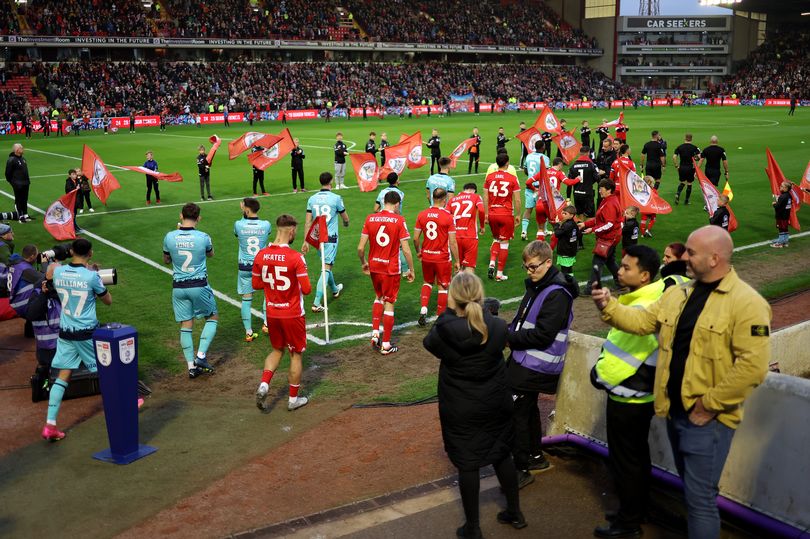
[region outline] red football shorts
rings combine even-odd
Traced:
[[[489,219],[490,228],[494,239],[501,241],[507,241],[513,239],[515,226],[513,215],[510,214],[490,214]]]
[[[389,303],[395,303],[398,295],[401,279],[401,275],[398,274],[392,275],[376,273],[371,273],[371,277],[375,295],[384,302]]]
[[[469,268],[474,268],[476,267],[478,252],[478,238],[457,238],[458,250],[459,251],[460,265]]]
[[[267,318],[267,324],[270,341],[273,348],[277,350],[289,349],[292,353],[303,353],[306,348],[306,329],[305,316],[293,318]]]
[[[425,283],[433,284],[435,281],[444,288],[448,287],[451,279],[452,271],[451,262],[438,262],[422,261],[422,267],[423,279]]]

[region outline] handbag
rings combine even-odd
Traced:
[[[608,258],[608,255],[613,245],[613,242],[609,240],[601,238],[597,238],[595,246],[593,250],[593,254],[602,258]]]

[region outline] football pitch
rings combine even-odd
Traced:
[[[140,336],[140,366],[146,377],[153,371],[178,372],[185,369],[172,310],[170,268],[161,263],[163,235],[177,226],[181,206],[188,201],[200,202],[203,214],[198,228],[212,236],[216,256],[208,260],[209,283],[218,292],[219,330],[210,352],[214,356],[239,355],[259,364],[269,349],[264,340],[245,344],[236,289],[237,269],[233,222],[241,217],[239,200],[252,194],[252,171],[245,154],[229,162],[226,143],[249,130],[276,133],[283,127],[275,122],[267,123],[190,127],[144,128],[131,135],[125,129],[106,135],[99,131],[46,139],[37,133],[31,141],[18,136],[3,139],[10,152],[12,142],[23,142],[32,180],[30,204],[43,210],[63,193],[67,169],[80,166],[83,143],[88,145],[101,157],[123,188],[112,193],[105,208],[93,195],[94,214],[85,213],[77,220],[93,243],[96,263],[118,269],[119,283],[112,288],[113,306],[97,308],[101,322],[116,321],[136,327]],[[727,151],[734,198],[731,204],[740,224],[733,236],[736,246],[756,244],[776,236],[769,183],[764,172],[766,147],[770,147],[786,176],[798,183],[810,158],[810,117],[801,109],[791,118],[783,108],[699,108],[626,109],[625,116],[633,159],[639,165],[641,148],[656,128],[668,142],[668,164],[659,193],[672,204],[678,181],[670,156],[688,131],[701,149],[716,134]],[[495,137],[500,126],[510,137],[517,133],[520,120],[532,124],[536,115],[527,111],[501,114],[460,114],[445,118],[343,120],[290,122],[287,126],[306,152],[304,164],[307,193],[292,193],[289,157],[266,170],[265,184],[271,196],[261,198],[260,217],[274,222],[279,213],[292,213],[301,222],[294,247],[301,248],[307,198],[319,188],[318,175],[323,171],[334,172],[332,146],[336,132],[341,131],[351,152],[362,152],[370,131],[387,133],[389,141],[396,144],[401,134],[420,130],[426,142],[433,128],[439,129],[445,156],[477,126],[483,139],[480,174],[468,174],[466,160],[451,172],[458,190],[471,181],[482,187],[485,169],[495,158]],[[345,287],[341,298],[329,303],[332,344],[324,344],[323,313],[311,313],[312,295],[306,299],[311,351],[355,343],[370,330],[370,307],[374,296],[368,277],[361,273],[356,251],[363,220],[373,210],[376,192],[360,193],[350,163],[345,177],[349,189],[337,191],[344,199],[351,225],[340,229],[340,245],[333,274]],[[653,230],[655,237],[641,241],[662,251],[669,242],[684,241],[692,230],[709,222],[697,182],[689,206],[673,206],[673,213],[659,217]],[[521,296],[523,289],[519,238],[513,241],[506,272],[510,281],[495,283],[485,279],[491,237],[488,230],[480,239],[478,274],[485,280],[486,294],[504,300]],[[145,206],[145,176],[115,167],[143,164],[145,151],[152,150],[162,172],[181,172],[183,183],[160,182],[162,204]],[[426,207],[425,180],[430,172],[428,166],[403,173],[400,187],[406,194],[403,211],[411,230],[417,213]],[[196,163],[197,147],[215,133],[224,139],[210,172],[213,201],[200,201]],[[403,282],[396,310],[396,324],[413,324],[418,317],[421,270],[417,261],[415,283]],[[36,243],[42,251],[56,243],[42,227],[42,214],[30,210],[37,222],[14,227],[18,253],[24,244]],[[593,131],[603,118],[615,119],[617,109],[556,112],[572,130],[588,119]],[[575,268],[575,276],[582,281],[589,273],[593,236],[585,236],[586,251],[580,251]],[[314,285],[320,273],[320,259],[313,249],[307,256],[310,278]],[[0,187],[0,211],[12,210],[11,187],[4,182]],[[507,145],[513,164],[519,164],[520,142],[513,138]],[[779,257],[765,246],[753,252]],[[261,309],[261,301],[256,297],[253,309]],[[435,313],[435,294],[429,312]],[[537,226],[532,219],[530,237]],[[262,324],[255,319],[254,330]]]

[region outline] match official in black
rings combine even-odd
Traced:
[[[729,174],[729,170],[726,153],[723,147],[719,146],[717,136],[710,137],[710,145],[703,150],[700,154],[700,160],[697,166],[701,167],[705,163],[704,171],[708,179],[717,187],[719,183],[721,163],[724,170],[724,174],[727,181]]]
[[[291,163],[292,183],[294,192],[298,192],[297,184],[297,180],[300,180],[301,190],[305,192],[303,161],[305,158],[304,150],[300,146],[298,138],[294,138],[295,147],[291,153]]]
[[[655,180],[654,187],[657,191],[660,185],[662,176],[666,165],[666,161],[664,151],[658,138],[658,130],[651,132],[651,140],[646,143],[642,149],[641,166],[644,167],[645,174],[651,176]]]
[[[441,157],[441,153],[440,144],[441,140],[437,130],[433,128],[431,137],[425,145],[431,150],[431,175],[435,174],[434,173],[434,166],[438,167],[438,162]]]
[[[679,204],[681,194],[685,186],[686,192],[684,204],[689,205],[693,182],[695,177],[694,159],[698,158],[700,154],[700,149],[692,143],[692,135],[687,132],[684,143],[677,147],[673,155],[673,164],[677,167],[680,181],[675,199],[675,204]]]

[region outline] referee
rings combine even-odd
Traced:
[[[717,136],[710,137],[710,145],[703,150],[700,154],[700,161],[698,165],[700,167],[705,163],[704,171],[708,179],[717,187],[719,183],[721,164],[724,170],[725,179],[728,179],[729,171],[726,152],[723,147],[719,146]]]
[[[692,143],[692,135],[687,132],[684,143],[677,147],[673,155],[673,164],[677,167],[679,176],[679,184],[675,198],[675,205],[679,204],[681,193],[686,186],[686,192],[684,204],[689,206],[693,183],[695,176],[694,160],[700,155],[700,149]]]
[[[655,180],[654,187],[657,191],[660,185],[662,176],[666,165],[666,161],[664,151],[658,138],[659,132],[655,129],[651,134],[651,140],[646,143],[642,149],[641,166],[645,168],[645,174],[650,176]]]

